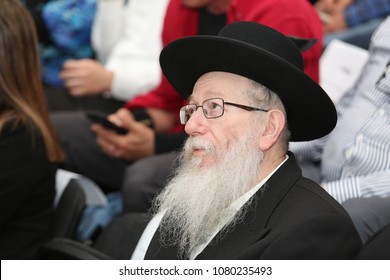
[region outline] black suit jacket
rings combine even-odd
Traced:
[[[289,152],[289,158],[256,194],[244,219],[219,240],[206,247],[202,253],[198,255],[197,259],[341,259],[351,259],[355,257],[362,246],[360,238],[348,215],[339,203],[334,200],[321,186],[308,179],[304,178],[293,154]],[[159,242],[160,236],[157,230],[144,259],[177,259],[177,248],[171,247],[162,247]]]

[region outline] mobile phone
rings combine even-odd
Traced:
[[[102,113],[103,112],[92,111],[88,111],[86,114],[89,119],[94,123],[98,123],[104,126],[105,128],[113,130],[117,133],[123,135],[128,133],[128,130],[124,128],[118,126],[108,120],[108,114]]]

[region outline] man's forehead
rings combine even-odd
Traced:
[[[233,98],[237,96],[241,97],[241,94],[248,85],[248,79],[242,76],[230,73],[224,72],[210,72],[205,74],[199,78],[194,86],[192,94],[188,98],[189,101],[193,101],[199,98],[200,99],[205,100],[205,99],[218,97],[220,98],[229,99]]]
[[[227,93],[223,91],[216,90],[210,91],[212,90],[206,90],[208,91],[199,92],[201,91],[193,92],[193,94],[189,96],[188,100],[191,101],[196,101],[199,99],[205,100],[208,99],[212,98],[216,98],[216,97],[225,99],[230,97],[234,94],[227,94]]]

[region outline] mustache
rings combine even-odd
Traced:
[[[210,152],[212,153],[216,151],[216,149],[214,145],[208,140],[204,138],[196,137],[189,137],[186,141],[184,146],[184,150],[187,152],[191,152],[192,150],[197,149],[205,150],[206,152]]]

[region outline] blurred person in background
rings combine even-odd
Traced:
[[[118,135],[113,131],[96,124],[91,128],[91,121],[82,113],[57,113],[51,115],[52,120],[67,155],[64,168],[87,176],[93,179],[107,192],[121,189],[125,169],[134,161],[151,155],[164,153],[180,149],[186,136],[180,123],[178,111],[187,101],[181,97],[162,75],[160,85],[153,90],[128,101],[124,108],[120,109],[109,117],[112,122],[127,129],[128,133],[124,135]],[[311,4],[304,0],[300,0],[292,2],[288,0],[184,0],[171,0],[167,8],[162,35],[162,40],[164,45],[178,38],[193,35],[215,35],[227,23],[238,21],[250,21],[259,22],[274,28],[287,35],[317,39],[317,44],[303,54],[306,73],[317,82],[319,78],[319,60],[322,49],[322,31],[320,19]],[[146,120],[149,124],[145,125]]]
[[[369,44],[372,34],[380,24],[390,13],[390,0],[318,0],[315,5],[321,17],[323,24],[325,36],[324,37],[324,46],[326,47],[329,42],[334,39],[338,39],[365,49],[368,49]]]
[[[162,50],[160,62],[165,76],[189,103],[180,109],[181,120],[189,136],[182,150],[180,166],[173,177],[154,201],[153,217],[143,232],[131,259],[310,259],[350,259],[355,257],[361,246],[361,241],[347,213],[321,186],[303,177],[293,154],[288,151],[289,140],[306,141],[322,137],[333,129],[337,121],[336,111],[332,101],[318,84],[304,73],[302,55],[294,43],[284,35],[267,26],[252,22],[237,22],[227,25],[215,36],[190,36],[173,41]],[[126,248],[135,234],[128,234],[118,229],[108,241],[118,250]],[[122,224],[135,232],[141,232],[133,221],[143,214],[129,216]],[[185,71],[190,64],[192,71]]]
[[[123,106],[125,102],[156,87],[160,81],[161,71],[158,61],[158,57],[162,47],[161,35],[164,17],[169,0],[144,0],[140,1],[126,0],[98,0],[96,14],[93,21],[91,43],[97,59],[82,59],[65,61],[59,76],[74,101],[83,100],[101,100],[101,105],[95,106],[90,105],[79,106],[79,109],[95,109],[112,112]],[[61,100],[56,101],[56,107],[65,110],[66,106],[60,104]]]
[[[0,259],[28,259],[33,258],[37,248],[51,237],[51,225],[54,212],[53,207],[55,192],[55,177],[58,164],[63,160],[63,153],[49,121],[40,75],[38,46],[37,37],[33,21],[29,13],[19,0],[1,0],[0,5],[0,159]]]
[[[41,66],[41,75],[50,110],[55,110],[64,106],[69,106],[70,98],[65,98],[66,91],[63,88],[63,80],[58,77],[65,61],[69,59],[77,59],[90,58],[94,57],[94,52],[91,45],[91,31],[96,9],[96,0],[21,0],[29,10],[34,20],[38,35]]]
[[[117,0],[59,0],[57,1],[41,1],[46,3],[37,4],[30,9],[40,30],[41,54],[43,69],[42,78],[46,85],[45,89],[50,111],[85,110],[95,110],[112,113],[122,106],[125,102],[157,86],[160,80],[161,72],[158,62],[158,56],[162,47],[161,38],[161,30],[168,0],[149,0],[139,1]]]
[[[344,206],[351,217],[363,241],[365,241],[377,231],[390,222],[390,67],[390,17],[388,17],[373,34],[369,49],[369,57],[354,85],[347,91],[336,105],[339,118],[335,129],[327,136],[313,141],[300,143],[292,142],[290,146],[306,176],[321,184],[336,200]]]
[[[123,191],[125,211],[147,211],[155,194],[163,188],[177,154],[187,136],[183,130],[183,126],[179,121],[178,111],[187,101],[183,99],[162,75],[160,85],[153,90],[130,100],[125,106],[109,117],[112,122],[127,129],[128,133],[124,135],[119,135],[112,131],[90,121],[84,113],[58,112],[50,115],[66,154],[66,159],[63,168],[87,176],[95,181],[105,193]],[[316,44],[303,53],[305,71],[315,82],[319,81],[319,60],[322,50],[322,29],[319,17],[312,5],[305,0],[298,0],[294,2],[287,0],[171,0],[167,8],[162,35],[163,45],[179,38],[192,35],[214,35],[229,22],[244,21],[252,21],[262,23],[290,36],[313,39],[317,40]],[[133,168],[133,163],[143,160]],[[116,204],[111,209],[117,209]]]

